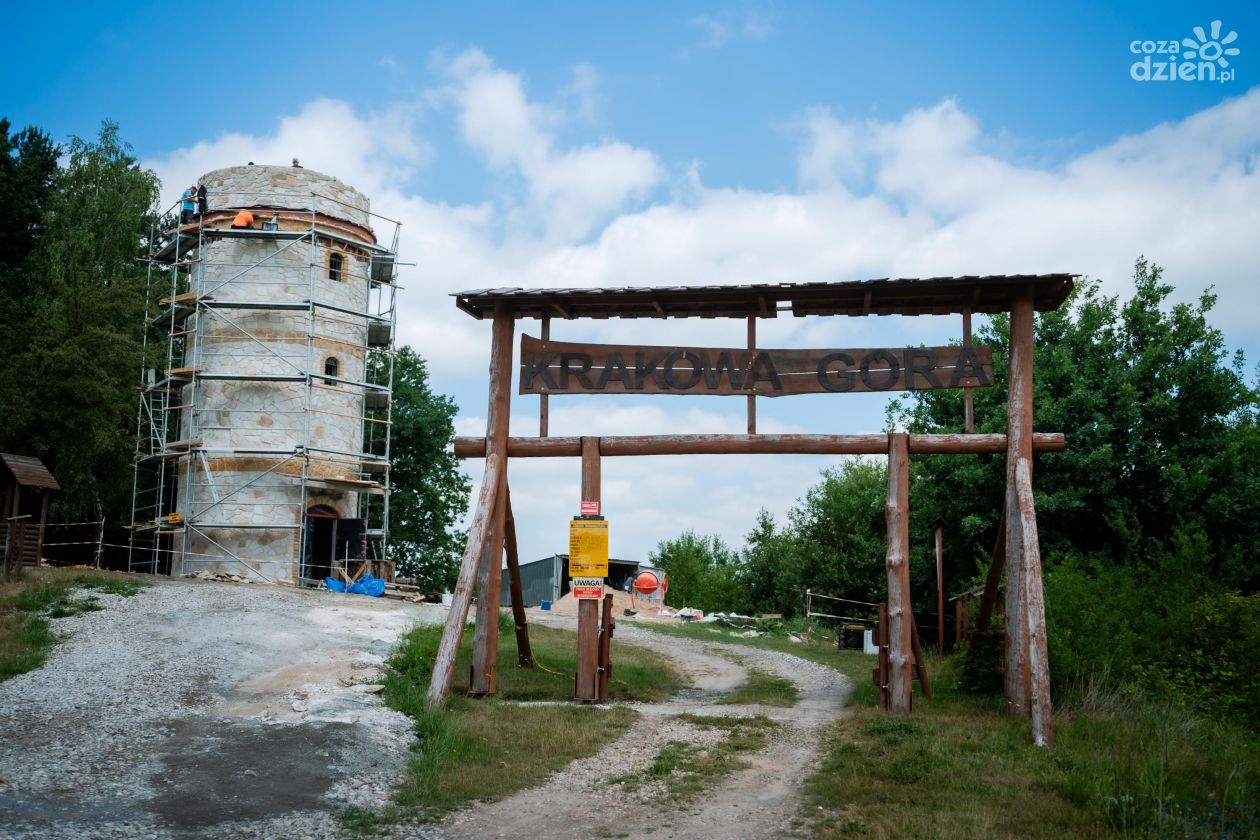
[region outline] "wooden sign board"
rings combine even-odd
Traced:
[[[521,336],[520,394],[599,393],[780,396],[813,393],[835,393],[932,389],[991,386],[993,382],[992,349],[985,347],[945,347],[795,350],[771,349],[722,349],[561,343]]]
[[[569,576],[575,578],[597,577],[602,579],[608,577],[608,524],[606,520],[572,519],[570,523],[569,562]]]

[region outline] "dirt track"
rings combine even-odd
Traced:
[[[762,838],[792,836],[800,787],[817,760],[814,729],[839,717],[850,688],[846,679],[832,670],[794,656],[718,642],[702,642],[642,630],[623,622],[617,629],[616,643],[642,645],[670,659],[694,684],[667,703],[633,705],[643,716],[625,735],[593,757],[575,762],[537,788],[451,816],[440,828],[449,838],[552,838],[595,837],[704,839],[723,838]],[[733,774],[685,808],[671,807],[649,786],[630,791],[613,780],[646,771],[665,742],[681,740],[702,746],[711,733],[672,719],[682,713],[701,715],[765,715],[779,723],[768,747],[750,757],[750,766]],[[741,661],[794,681],[801,696],[793,708],[714,704],[747,678]],[[575,626],[575,620],[549,619],[556,626]]]

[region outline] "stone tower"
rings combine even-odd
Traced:
[[[152,286],[163,287],[150,341],[151,367],[138,422],[137,488],[132,527],[141,546],[132,559],[185,574],[201,570],[234,573],[274,582],[316,581],[382,559],[388,516],[388,440],[394,323],[397,224],[371,215],[366,196],[334,178],[299,166],[245,166],[212,171],[198,181],[206,191],[205,206],[154,238]],[[379,242],[374,223],[393,228],[389,242]]]

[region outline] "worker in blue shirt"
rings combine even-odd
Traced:
[[[197,205],[197,190],[196,186],[190,186],[182,193],[181,216],[181,224],[187,224],[191,223],[195,213]]]

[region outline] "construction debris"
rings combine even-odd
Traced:
[[[235,573],[217,572],[217,573],[204,570],[200,570],[186,575],[184,577],[213,581],[239,583],[252,583],[252,578]]]

